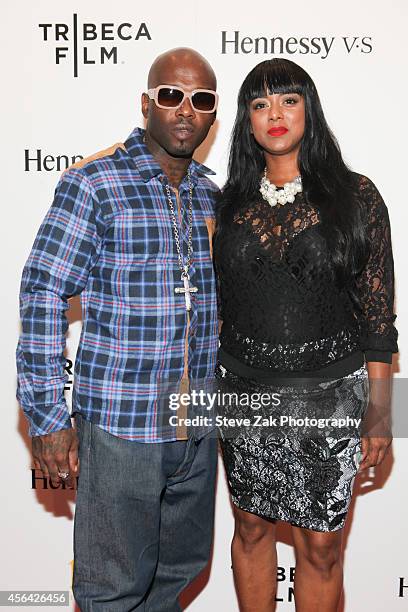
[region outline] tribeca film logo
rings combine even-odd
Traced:
[[[70,391],[73,384],[73,368],[74,366],[73,361],[67,358],[66,360],[66,364],[64,368],[65,371],[68,377],[68,379],[67,379],[64,387],[64,391]]]
[[[295,567],[291,566],[286,568],[278,565],[277,570],[277,574],[278,592],[275,598],[275,602],[283,602],[292,603],[295,601],[294,592],[294,587]]]
[[[47,44],[56,43],[55,50],[55,63],[59,65],[67,62],[72,62],[74,78],[78,76],[80,66],[91,65],[118,64],[119,57],[117,44],[110,44],[114,42],[127,42],[142,39],[152,40],[149,30],[144,21],[136,25],[128,22],[118,23],[111,22],[95,23],[89,22],[79,23],[78,14],[74,13],[72,23],[45,23],[37,24],[41,32],[43,41]]]

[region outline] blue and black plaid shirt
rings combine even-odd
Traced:
[[[70,296],[81,294],[83,325],[75,366],[73,410],[112,434],[132,440],[155,442],[177,439],[176,430],[163,422],[158,399],[168,384],[174,391],[181,382],[185,368],[185,349],[188,348],[188,378],[193,382],[211,379],[215,368],[218,338],[216,287],[210,251],[209,230],[214,221],[214,204],[219,188],[205,176],[213,172],[193,160],[190,167],[193,190],[193,259],[190,271],[191,280],[199,293],[193,294],[189,325],[183,294],[174,294],[174,288],[181,285],[179,268],[168,204],[164,188],[167,178],[143,142],[144,130],[135,128],[123,147],[64,173],[57,186],[53,203],[42,224],[23,272],[21,291],[22,332],[17,349],[18,383],[17,396],[30,422],[30,435],[42,435],[70,427],[72,423],[63,394],[66,382],[64,348],[68,325],[65,314]],[[188,183],[185,177],[180,185],[181,215],[179,230],[185,254],[187,250]],[[176,197],[172,197],[177,211]]]

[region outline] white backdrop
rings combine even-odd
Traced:
[[[396,376],[407,376],[408,292],[403,284],[407,218],[405,187],[407,130],[406,109],[408,98],[406,48],[407,0],[340,0],[336,3],[319,0],[260,3],[215,1],[182,3],[166,2],[139,3],[129,0],[114,3],[95,0],[59,3],[49,0],[30,2],[15,0],[2,8],[2,170],[3,207],[2,262],[2,363],[3,383],[1,464],[2,516],[0,589],[66,590],[70,588],[72,561],[72,532],[75,492],[68,490],[54,490],[36,474],[33,486],[27,427],[16,403],[14,353],[19,331],[18,293],[21,271],[40,223],[52,199],[54,188],[67,157],[85,156],[126,138],[135,125],[141,125],[140,94],[145,89],[147,70],[156,55],[175,46],[191,46],[207,57],[218,74],[220,101],[217,124],[198,158],[217,171],[216,180],[220,186],[224,183],[229,137],[235,113],[238,87],[249,70],[259,61],[279,55],[295,60],[308,70],[316,82],[329,123],[340,141],[344,156],[354,169],[369,176],[379,188],[390,210],[397,277],[397,306],[401,353]],[[345,552],[345,612],[385,612],[408,610],[407,503],[408,444],[405,439],[395,439],[392,452],[380,468],[357,480],[355,498],[348,522]],[[233,526],[223,472],[220,468],[213,562],[206,587],[188,608],[194,612],[222,609],[226,612],[237,610],[229,559],[229,548]],[[279,611],[294,610],[291,569],[295,563],[288,529],[283,526],[279,533]],[[74,361],[80,326],[79,301],[72,301],[68,356]]]

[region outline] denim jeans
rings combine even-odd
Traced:
[[[129,612],[133,610],[148,612],[180,612],[178,596],[206,565],[209,559],[212,540],[214,508],[214,491],[217,457],[217,441],[212,434],[197,442],[192,437],[186,441],[158,443],[140,443],[115,437],[77,415],[79,442],[80,470],[74,528],[74,596],[82,612]]]

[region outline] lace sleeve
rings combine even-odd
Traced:
[[[397,340],[398,334],[394,324],[395,319],[394,310],[394,269],[389,218],[387,208],[380,194],[374,184],[366,176],[360,176],[360,193],[366,205],[367,215],[367,225],[370,253],[366,266],[357,280],[357,286],[362,312],[360,328],[361,332],[361,346],[367,361],[392,362],[392,353],[398,352]]]

